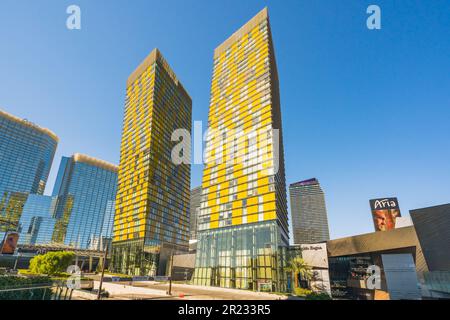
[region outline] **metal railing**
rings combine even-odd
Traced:
[[[37,285],[30,287],[15,288],[13,287],[0,289],[0,300],[71,300],[72,298],[73,289],[70,288],[65,285],[58,283],[59,284],[43,285]]]

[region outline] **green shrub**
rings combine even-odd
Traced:
[[[51,286],[52,282],[50,278],[45,276],[28,277],[18,276],[0,276],[0,300],[50,300],[52,293],[51,288],[29,289],[35,287],[42,287]],[[26,289],[24,290],[17,290],[12,291],[12,289]],[[8,291],[1,291],[3,290],[10,290]]]
[[[312,292],[311,290],[297,287],[295,288],[294,289],[294,293],[297,297],[298,296],[304,297],[313,293]]]
[[[311,293],[306,296],[306,300],[332,300],[332,298],[326,293]]]
[[[74,252],[67,252],[64,251],[60,252],[49,252],[43,255],[36,256],[30,261],[30,265],[29,269],[31,273],[40,274],[51,275],[55,275],[64,273],[71,264],[75,256]]]

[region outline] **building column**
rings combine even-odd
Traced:
[[[93,258],[92,256],[89,256],[89,273],[91,273],[92,272]]]

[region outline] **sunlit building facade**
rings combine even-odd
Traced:
[[[202,187],[200,186],[195,188],[191,190],[190,199],[190,231],[189,229],[190,237],[190,241],[196,240],[197,238],[198,222],[198,217],[200,213],[201,200],[202,192]]]
[[[209,117],[209,130],[206,143],[206,162],[203,174],[201,208],[198,220],[198,239],[194,283],[200,285],[206,285],[262,291],[281,291],[286,289],[286,278],[283,270],[285,251],[289,243],[286,192],[278,76],[267,9],[264,9],[215,50]]]
[[[4,111],[0,110],[0,235],[1,241],[6,231],[17,231],[18,224],[22,213],[23,207],[29,193],[43,194],[58,142],[58,137],[50,130],[41,127],[27,120],[16,117]]]
[[[190,134],[191,126],[192,100],[158,49],[154,49],[150,54],[129,77],[127,85],[124,117],[115,215],[112,260],[112,268],[117,272],[133,275],[164,275],[167,271],[167,259],[173,252],[188,251],[189,229],[190,163],[176,165],[171,158],[172,150],[179,141],[172,141],[172,133],[178,129],[184,129]]]
[[[28,198],[29,193],[19,192],[12,192],[4,191],[2,198],[0,202],[0,239],[4,240],[3,239],[8,231],[14,232],[18,232],[19,228],[19,222],[22,216],[25,204]]]
[[[112,239],[113,211],[117,187],[117,166],[102,160],[81,154],[75,154],[71,157],[62,157],[52,196],[59,197],[57,204],[55,216],[57,220],[51,242],[59,243],[76,248],[96,250],[103,250],[108,240]]]
[[[294,183],[289,186],[292,224],[294,244],[313,244],[327,241],[330,239],[327,212],[325,200],[325,195],[321,187],[319,181],[315,178],[310,179]]]
[[[58,142],[58,138],[52,131],[38,126],[24,119],[19,118],[0,110],[0,200],[5,192],[19,192],[43,194]]]
[[[19,226],[18,230],[19,234],[19,244],[35,245],[52,243],[52,239],[56,220],[56,209],[58,197],[46,196],[43,195],[29,194],[23,208],[22,214],[19,222]]]

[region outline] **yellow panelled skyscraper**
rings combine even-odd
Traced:
[[[172,252],[187,250],[189,236],[190,164],[175,165],[171,159],[171,153],[176,142],[171,141],[172,133],[177,129],[184,129],[191,133],[192,100],[158,49],[154,49],[130,76],[127,82],[126,96],[117,191],[112,252],[112,267],[113,271],[133,275],[165,275],[167,259]]]
[[[286,283],[283,270],[285,251],[289,243],[284,162],[278,76],[267,9],[264,9],[230,37],[215,50],[209,117],[209,131],[206,141],[206,162],[203,174],[201,207],[198,219],[198,241],[194,284],[257,290],[279,291],[284,290]]]

